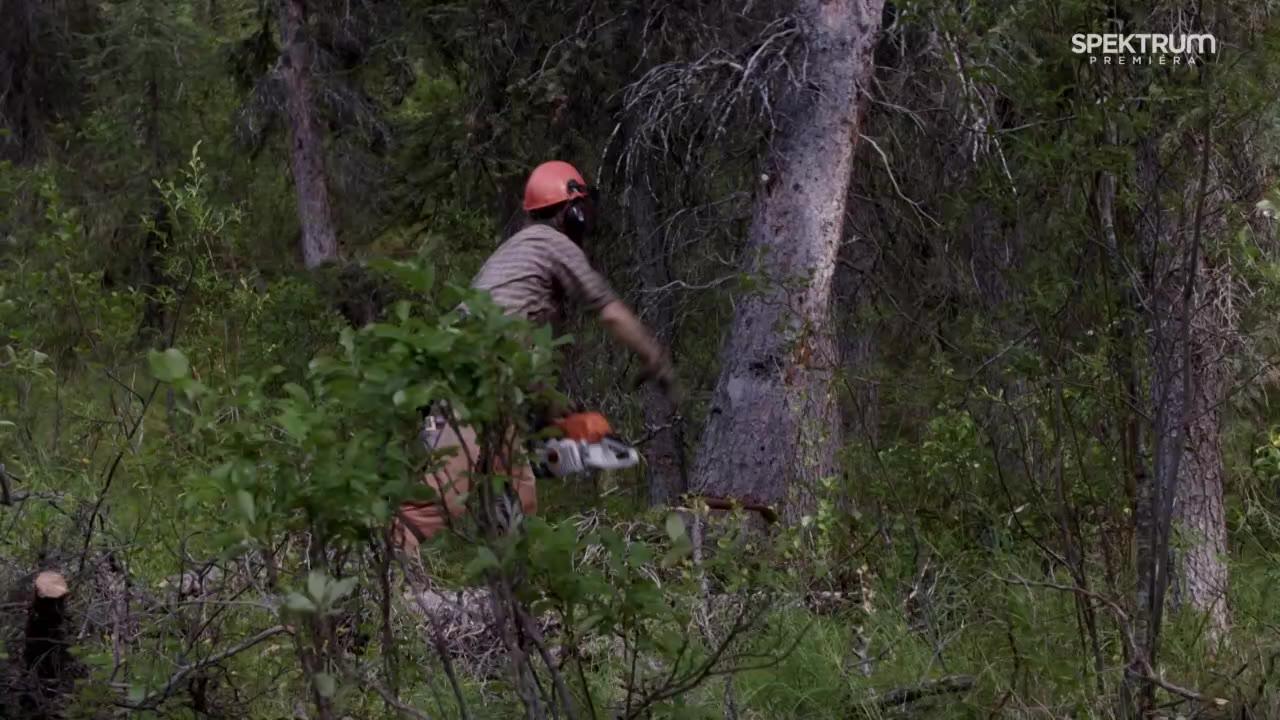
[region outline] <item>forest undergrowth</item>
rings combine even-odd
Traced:
[[[1000,482],[979,423],[963,406],[936,407],[926,435],[876,448],[851,445],[815,514],[765,537],[720,519],[691,540],[704,521],[695,504],[681,513],[644,509],[643,475],[631,471],[579,481],[544,480],[544,509],[517,542],[479,533],[430,545],[423,555],[436,605],[424,607],[407,565],[386,551],[388,508],[414,492],[412,477],[430,458],[413,454],[415,394],[467,393],[475,418],[493,417],[521,383],[552,372],[550,335],[530,352],[510,345],[514,321],[483,311],[468,321],[444,310],[462,293],[413,260],[374,264],[369,271],[396,301],[387,317],[354,333],[309,283],[226,271],[244,218],[208,203],[198,151],[180,180],[161,186],[172,212],[168,276],[179,279],[159,307],[170,349],[149,349],[134,318],[146,299],[129,288],[101,293],[102,272],[84,265],[73,239],[81,232],[48,178],[31,197],[46,209],[28,241],[43,252],[6,280],[1,307],[14,342],[5,358],[3,549],[6,718],[58,711],[66,717],[285,717],[307,712],[307,696],[330,717],[509,717],[520,712],[522,681],[507,668],[516,649],[491,624],[483,595],[504,589],[536,625],[543,664],[527,672],[549,704],[587,716],[719,717],[731,705],[739,717],[1115,717],[1130,621],[1123,608],[1128,537],[1105,521],[1109,508],[1081,482],[1064,504],[988,500]],[[1276,442],[1241,424],[1234,429],[1240,444],[1259,444],[1254,465],[1231,468],[1232,633],[1213,649],[1197,614],[1177,613],[1164,638],[1166,700],[1171,716],[1191,707],[1202,717],[1267,717],[1280,710],[1272,676],[1276,657]],[[62,647],[33,659],[29,645],[33,576],[54,569],[67,579]],[[1082,559],[1072,567],[1054,550],[1063,512],[1079,519],[1066,545]],[[1094,448],[1062,461],[1085,477],[1110,462]]]

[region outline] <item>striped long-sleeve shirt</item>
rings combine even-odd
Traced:
[[[546,225],[534,224],[518,232],[506,241],[489,257],[471,284],[473,288],[487,290],[495,302],[509,313],[517,313],[537,324],[558,323],[564,319],[566,303],[571,302],[587,311],[597,311],[618,297],[607,280],[593,268],[582,249],[567,236]]]

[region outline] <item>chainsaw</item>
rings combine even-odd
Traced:
[[[572,414],[553,423],[562,436],[547,439],[535,444],[534,453],[537,464],[548,474],[559,477],[584,473],[597,470],[616,470],[634,466],[640,462],[640,455],[636,449],[616,436],[604,416],[596,412],[583,412]]]

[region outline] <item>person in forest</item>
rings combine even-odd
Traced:
[[[488,258],[470,284],[473,289],[486,291],[499,307],[539,325],[558,325],[566,319],[570,305],[595,315],[615,339],[636,354],[644,365],[640,379],[655,382],[670,398],[674,393],[674,373],[668,352],[589,261],[580,245],[595,224],[596,194],[576,168],[563,161],[547,161],[534,169],[526,182],[523,204],[529,223],[509,238]],[[470,463],[477,447],[474,428],[456,427],[434,409],[425,434],[432,449],[457,448],[439,471],[426,476],[423,481],[438,493],[438,500],[422,503],[407,502],[399,509],[395,531],[396,543],[412,557],[416,557],[418,544],[448,527],[449,519],[464,513]],[[528,462],[500,452],[495,470],[511,478],[524,515],[534,514],[537,508],[535,477]],[[519,447],[518,438],[510,437],[502,444],[508,448]]]

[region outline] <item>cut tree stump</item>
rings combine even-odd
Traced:
[[[59,573],[52,571],[40,572],[36,577],[34,584],[37,598],[55,600],[63,598],[69,592],[65,578]]]
[[[67,617],[66,601],[69,591],[66,579],[60,573],[53,571],[43,571],[36,575],[33,585],[32,599],[29,608],[24,638],[23,659],[25,667],[37,677],[44,680],[59,678],[70,659],[65,638],[65,629]]]

